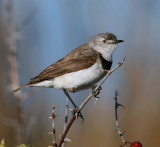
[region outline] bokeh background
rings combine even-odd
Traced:
[[[65,146],[70,147],[105,147],[103,146],[117,147],[122,143],[119,136],[115,130],[114,101],[115,90],[119,89],[119,102],[125,106],[125,109],[119,108],[119,118],[120,128],[126,132],[124,136],[127,141],[141,141],[144,147],[154,147],[159,145],[160,133],[160,70],[160,1],[158,0],[100,0],[81,0],[79,1],[70,0],[0,0],[0,139],[4,138],[8,147],[13,147],[22,143],[31,144],[36,147],[46,147],[52,143],[52,135],[47,135],[52,129],[51,120],[47,118],[51,115],[52,105],[56,105],[56,124],[57,138],[63,130],[64,117],[64,113],[66,98],[61,90],[42,88],[28,88],[15,95],[12,92],[17,86],[26,84],[30,79],[38,74],[44,69],[64,56],[72,50],[80,45],[86,43],[94,34],[105,32],[112,32],[120,39],[126,41],[119,45],[114,55],[114,66],[126,56],[127,56],[126,68],[125,72],[122,67],[112,74],[103,85],[98,102],[94,104],[95,99],[92,99],[85,107],[82,112],[85,119],[83,123],[80,119],[76,120],[67,137],[73,141]],[[88,96],[91,90],[86,90],[71,95],[78,105]]]

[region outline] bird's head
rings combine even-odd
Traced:
[[[101,53],[103,57],[107,60],[111,60],[112,58],[112,54],[116,47],[118,43],[125,42],[122,40],[117,40],[117,38],[114,34],[110,33],[101,33],[103,34],[99,34],[91,38],[88,44],[89,44],[89,48],[90,47]]]

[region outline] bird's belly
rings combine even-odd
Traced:
[[[89,68],[75,72],[69,73],[62,76],[56,77],[53,82],[53,87],[59,89],[69,89],[74,88],[75,91],[83,89],[90,87],[94,84],[96,83],[104,77],[105,73],[103,71],[101,64],[97,63],[96,63]]]

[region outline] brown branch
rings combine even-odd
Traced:
[[[18,40],[17,33],[15,27],[15,26],[12,19],[13,19],[13,0],[9,0],[6,6],[7,17],[6,17],[8,25],[7,27],[8,31],[8,36],[7,40],[9,53],[8,57],[10,64],[11,70],[10,75],[11,73],[11,78],[12,84],[11,82],[12,88],[13,89],[15,89],[15,87],[19,87],[20,86],[19,83],[18,66],[18,64],[16,56],[17,47],[16,44],[17,38]],[[16,105],[17,111],[17,124],[18,122],[17,128],[18,142],[20,143],[24,143],[24,127],[23,116],[23,112],[21,106],[21,93],[19,92],[15,94]]]
[[[21,34],[19,33],[22,28],[27,24],[29,23],[31,18],[32,18],[36,11],[35,10],[31,11],[30,15],[27,17],[18,25],[14,23],[14,9],[13,0],[9,0],[6,2],[2,1],[5,6],[6,12],[7,14],[5,18],[7,22],[8,35],[7,39],[9,54],[8,53],[8,58],[10,65],[10,70],[11,84],[11,88],[12,90],[18,87],[20,87],[20,81],[18,71],[18,62],[16,54],[17,52],[17,40],[18,42],[21,38],[20,37]],[[20,91],[16,93],[15,92],[14,97],[16,102],[17,116],[17,135],[18,143],[24,143],[25,139],[24,125],[23,114],[23,110],[21,105],[22,99],[22,94]]]
[[[55,106],[53,106],[52,109],[52,117],[48,117],[52,119],[52,132],[48,133],[50,134],[54,135],[53,136],[52,146],[55,147],[57,147],[56,139],[56,135],[55,122],[55,116],[56,118],[55,111]]]
[[[71,119],[68,125],[67,126],[67,127],[59,142],[58,147],[61,147],[62,143],[63,143],[66,136],[69,130],[76,118],[76,116],[78,116],[77,114],[81,113],[80,112],[87,103],[93,96],[93,94],[90,94],[84,101],[81,105],[76,111],[76,112]],[[108,71],[107,72],[106,76],[104,78],[98,85],[95,89],[95,91],[94,89],[95,93],[97,93],[99,88],[100,88],[100,87],[109,76],[117,69],[122,66],[123,66],[125,59],[126,61],[126,56],[122,61],[122,62],[117,65],[117,66],[112,69]]]

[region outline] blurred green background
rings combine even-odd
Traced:
[[[144,147],[154,147],[159,145],[160,131],[160,77],[160,40],[160,0],[125,0],[121,1],[117,0],[83,0],[79,1],[69,0],[22,0],[0,0],[0,139],[4,138],[8,147],[13,147],[22,143],[31,144],[36,147],[46,147],[52,143],[52,136],[47,134],[52,130],[51,120],[47,118],[51,115],[52,105],[56,105],[56,122],[57,138],[63,130],[64,116],[64,111],[66,98],[61,90],[42,88],[28,88],[13,96],[12,90],[18,85],[24,85],[33,77],[40,73],[45,68],[63,57],[73,49],[87,42],[90,38],[96,34],[104,32],[112,32],[120,39],[126,41],[118,46],[114,55],[114,62],[112,67],[122,60],[127,55],[126,70],[124,71],[122,67],[112,74],[103,85],[98,102],[94,104],[95,99],[92,99],[85,107],[82,112],[85,119],[83,124],[80,119],[75,121],[68,135],[72,142],[66,145],[68,147],[103,147],[105,146],[116,147],[120,146],[121,142],[120,138],[115,130],[114,109],[114,90],[119,89],[119,102],[125,106],[125,109],[119,109],[119,121],[121,130],[127,131],[124,136],[127,141],[141,141]],[[81,104],[84,99],[88,96],[91,90],[86,90],[71,95],[77,104]]]

